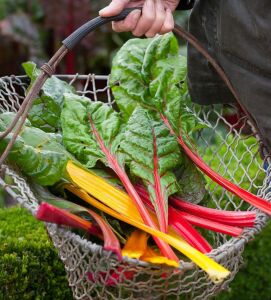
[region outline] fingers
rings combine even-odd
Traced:
[[[169,9],[167,9],[166,12],[165,20],[163,25],[160,31],[160,34],[164,34],[170,32],[174,29],[174,19],[172,13],[173,12]]]
[[[113,22],[112,25],[113,30],[117,32],[122,32],[133,31],[137,25],[139,19],[141,15],[141,11],[139,10],[135,10],[128,15],[125,20],[117,22]]]
[[[113,0],[108,6],[101,10],[100,11],[99,13],[101,17],[109,17],[114,16],[120,13],[126,6],[130,1],[131,0]]]
[[[142,14],[141,18],[139,20],[134,30],[132,31],[133,35],[140,37],[141,36],[145,35],[145,33],[149,31],[151,28],[155,20],[156,16],[156,9],[155,4],[153,0],[146,0],[143,7]]]
[[[163,4],[161,0],[157,0],[156,2],[155,9],[155,19],[150,29],[145,33],[146,37],[153,37],[158,33],[160,33],[162,27],[165,21],[166,17],[166,12]]]
[[[165,0],[146,0],[145,4],[142,11],[142,15],[139,19],[137,24],[135,28],[132,32],[135,36],[141,36],[146,35],[146,37],[153,37],[157,34],[164,34],[169,32],[173,30],[174,26],[174,21],[171,9],[165,9],[163,1]]]
[[[124,32],[131,31],[134,35],[139,37],[144,35],[147,37],[154,37],[157,33],[164,34],[173,30],[174,26],[174,21],[173,17],[172,12],[169,8],[165,10],[165,5],[164,0],[145,0],[142,11],[138,10],[133,11],[127,16],[125,20],[117,22],[112,23],[113,30],[117,32]],[[141,3],[141,1],[130,2],[132,0],[113,0],[107,7],[100,11],[100,15],[104,17],[112,16],[117,14],[121,12],[125,7],[129,7],[133,3]]]

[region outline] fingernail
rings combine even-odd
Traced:
[[[99,11],[99,14],[106,12],[108,7],[106,7],[102,9]]]

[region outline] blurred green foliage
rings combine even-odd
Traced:
[[[203,156],[210,166],[221,174],[226,170],[219,158],[223,156],[223,160],[228,166],[227,173],[229,178],[240,184],[243,188],[252,190],[255,193],[257,189],[263,182],[265,174],[258,169],[263,163],[260,157],[259,152],[258,144],[254,137],[250,137],[246,139],[241,140],[232,134],[228,134],[226,139],[228,148],[222,138],[227,133],[225,128],[221,128],[222,133],[221,138],[217,134],[213,140],[211,134],[209,137],[213,141],[210,142],[207,150]],[[267,227],[257,236],[255,240],[247,244],[244,253],[244,265],[234,279],[230,287],[229,291],[225,291],[215,298],[217,300],[246,300],[271,299],[271,261],[270,257],[271,249],[271,222]],[[207,179],[209,184],[210,190],[213,190],[218,199],[221,192],[217,185],[209,179]],[[228,209],[234,209],[226,199],[219,203],[223,207],[227,206]],[[244,167],[250,177],[255,179],[252,187],[250,181],[246,175],[244,177]],[[235,203],[240,200],[235,197]],[[240,163],[237,162],[236,158],[240,159]],[[209,204],[209,206],[214,206],[214,203]],[[206,137],[209,135],[206,132]]]
[[[37,300],[44,299],[53,300],[66,300],[73,299],[69,288],[63,264],[58,257],[57,252],[48,238],[43,224],[37,221],[25,210],[14,206],[13,208],[0,210],[0,300]]]
[[[256,239],[248,244],[244,252],[244,265],[235,278],[230,286],[229,291],[224,292],[215,298],[217,300],[254,300],[263,299],[267,300],[271,299],[271,259],[270,255],[271,251],[271,224],[270,221],[268,225],[256,238]]]
[[[4,208],[5,204],[5,193],[3,189],[1,187],[0,189],[0,209],[3,208]]]
[[[34,0],[30,1],[24,0],[0,0],[0,20],[10,15],[21,11],[26,12],[31,12],[31,16],[34,21],[40,20],[43,16],[43,12],[40,0]]]

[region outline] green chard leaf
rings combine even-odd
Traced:
[[[188,94],[186,80],[187,66],[185,57],[179,54],[178,42],[172,33],[149,39],[134,39],[127,42],[119,51],[114,59],[110,79],[110,84],[117,104],[126,122],[137,105],[144,107],[163,115],[168,121],[175,132],[179,133],[180,129],[186,130],[195,129],[194,125],[199,123],[199,121],[188,108],[192,104]],[[200,125],[197,129],[201,129]]]
[[[93,168],[100,160],[104,165],[108,166],[108,160],[105,154],[102,150],[92,130],[89,119],[90,117],[103,142],[106,147],[109,148],[112,153],[116,153],[121,137],[121,120],[118,113],[114,111],[111,107],[101,102],[91,102],[89,98],[68,94],[64,94],[65,101],[61,116],[61,120],[63,135],[63,142],[67,150],[73,154],[78,160],[88,168]]]
[[[173,170],[182,163],[182,158],[178,147],[178,143],[175,137],[171,136],[167,128],[162,121],[155,121],[149,115],[147,110],[138,107],[134,111],[128,122],[124,135],[124,139],[121,143],[120,148],[126,155],[126,161],[130,168],[132,174],[142,179],[148,190],[152,202],[159,220],[161,230],[166,231],[168,223],[168,197],[178,191],[179,187],[175,176]]]
[[[197,168],[191,160],[185,156],[184,157],[183,163],[182,165],[175,173],[178,179],[179,184],[180,188],[178,194],[181,198],[185,200],[196,204],[200,203],[203,199],[206,193],[206,188],[205,190],[206,182],[206,181],[203,175]]]
[[[61,80],[54,76],[53,76],[47,80],[42,88],[42,89],[38,98],[34,100],[33,106],[28,115],[29,120],[34,127],[41,129],[46,132],[56,132],[60,126],[59,121],[64,99],[63,98],[64,93],[75,93],[74,88],[64,81]],[[35,64],[31,62],[23,63],[23,67],[26,73],[31,80],[31,86],[41,72]]]
[[[114,59],[110,79],[112,90],[117,103],[126,120],[128,119],[137,105],[138,104],[157,110],[168,109],[165,105],[168,102],[173,101],[172,107],[174,107],[174,115],[178,114],[182,95],[181,90],[177,85],[185,79],[186,71],[185,57],[178,56],[178,44],[172,33],[160,36],[150,39],[133,39],[127,42],[119,51]],[[167,97],[171,99],[167,102]]]
[[[146,39],[131,39],[125,44],[113,59],[112,68],[110,78],[110,84],[114,95],[118,105],[122,113],[123,118],[127,121],[138,103],[144,102],[149,95],[146,93],[146,89],[144,80],[142,74],[142,62],[143,62],[146,49],[150,41]]]
[[[37,128],[32,127],[29,121],[27,120],[8,156],[9,161],[17,165],[25,175],[29,176],[37,183],[44,186],[52,185],[59,181],[63,177],[68,159],[71,157],[58,141],[59,137],[52,133],[47,133]],[[15,113],[4,113],[0,115],[0,131],[4,131],[12,121],[15,116]],[[5,138],[0,141],[0,154],[4,151],[8,143],[12,137],[13,133],[11,133]]]

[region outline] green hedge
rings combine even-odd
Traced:
[[[43,224],[38,222],[27,212],[23,209],[19,208],[12,208],[0,210],[0,300],[29,300],[48,299],[59,300],[63,299],[67,300],[72,299],[72,295],[68,286],[63,265],[59,259],[56,252],[48,238]],[[232,284],[229,292],[225,292],[215,298],[218,300],[244,300],[271,299],[271,224],[269,224],[262,234],[258,236],[255,240],[247,245],[244,256],[246,264],[236,277]]]
[[[0,299],[7,300],[34,300],[46,299],[50,300],[73,299],[67,282],[64,267],[57,255],[57,253],[47,236],[44,225],[33,218],[28,212],[23,209],[15,207],[10,209],[4,209],[0,210]]]
[[[251,242],[247,245],[244,253],[244,257],[245,265],[239,272],[230,286],[230,290],[219,295],[216,299],[219,300],[254,300],[263,299],[267,300],[271,299],[271,223],[269,223],[262,233],[257,236],[255,240]]]

